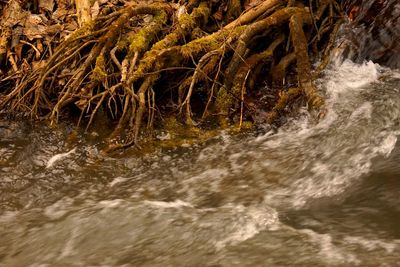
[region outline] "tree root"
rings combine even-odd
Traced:
[[[308,56],[308,46],[306,37],[302,28],[305,19],[311,19],[308,17],[302,16],[298,14],[295,14],[291,17],[289,26],[290,26],[292,42],[296,56],[298,78],[300,87],[303,89],[308,101],[310,108],[317,109],[321,108],[324,104],[324,100],[319,93],[312,80],[311,67],[311,63]]]
[[[273,123],[283,114],[286,107],[304,95],[311,110],[323,110],[324,100],[313,81],[326,65],[339,25],[340,11],[336,2],[332,0],[281,1],[275,0],[262,1],[247,9],[239,0],[224,0],[212,1],[190,0],[185,4],[177,4],[173,1],[163,0],[156,2],[127,3],[124,7],[116,6],[112,9],[103,7],[95,14],[91,14],[90,0],[76,1],[77,22],[80,27],[57,44],[50,43],[45,51],[38,49],[33,42],[21,41],[36,57],[40,55],[44,60],[41,67],[27,71],[16,79],[2,79],[16,81],[1,96],[0,109],[15,113],[27,112],[34,117],[47,116],[51,124],[57,124],[59,115],[68,109],[77,109],[81,112],[78,124],[85,123],[87,131],[94,122],[97,113],[102,112],[115,122],[105,150],[109,152],[134,145],[138,148],[143,132],[151,132],[152,127],[161,128],[165,117],[184,115],[184,123],[191,128],[204,125],[218,115],[220,127],[228,126],[233,122],[243,126],[246,120],[255,121],[256,113],[264,114],[268,123]],[[10,77],[21,72],[23,61],[12,55],[13,51],[9,46],[12,31],[6,27],[0,35],[0,62],[8,62],[6,71]],[[322,62],[316,70],[312,67],[311,60],[318,60],[322,54]],[[265,100],[263,94],[273,96]]]

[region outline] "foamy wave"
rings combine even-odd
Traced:
[[[397,143],[397,134],[393,122],[398,117],[399,109],[395,99],[389,102],[385,99],[393,99],[388,92],[380,92],[377,85],[382,70],[379,65],[369,62],[360,65],[347,60],[340,64],[334,65],[326,72],[326,78],[319,80],[319,87],[326,91],[328,112],[326,117],[317,125],[304,128],[294,127],[294,131],[287,130],[275,136],[269,136],[258,140],[264,148],[266,156],[264,166],[273,171],[292,177],[282,177],[284,186],[266,193],[265,198],[266,202],[275,206],[284,204],[300,208],[304,206],[309,200],[341,194],[361,176],[370,172],[373,159],[378,156],[388,157]],[[302,126],[305,122],[300,122]]]
[[[329,264],[341,264],[339,265],[347,264],[359,265],[362,262],[354,255],[334,245],[332,241],[332,237],[328,234],[319,234],[312,230],[308,229],[302,229],[297,231],[304,234],[309,238],[312,243],[316,244],[319,248],[318,254],[320,259],[325,262]]]
[[[227,237],[217,241],[216,240],[215,247],[219,250],[229,245],[234,245],[240,243],[253,237],[261,231],[266,230],[274,231],[272,230],[278,230],[281,224],[279,220],[279,216],[277,211],[271,208],[267,207],[259,208],[261,207],[249,207],[237,206],[232,209],[234,220],[230,230],[227,234]]]
[[[48,218],[52,220],[56,220],[61,218],[69,212],[71,206],[74,201],[73,199],[66,197],[64,197],[64,198],[45,208],[44,209],[44,215],[48,217]]]
[[[330,100],[335,100],[337,96],[341,93],[347,92],[350,90],[356,90],[362,88],[371,83],[377,81],[380,75],[379,74],[380,66],[370,61],[363,64],[357,64],[349,60],[345,60],[343,63],[332,66],[332,68],[326,71],[326,77],[329,77],[326,83],[327,93]]]
[[[173,201],[169,202],[161,201],[147,201],[149,200],[144,201],[145,204],[156,207],[161,208],[172,208],[189,207],[193,207],[190,203],[183,201],[178,199],[178,200]]]
[[[386,253],[390,254],[394,253],[396,249],[399,249],[400,245],[400,240],[396,240],[388,241],[373,239],[369,239],[361,237],[353,236],[349,236],[344,238],[344,240],[346,243],[359,245],[363,248],[369,251],[378,250],[376,249],[381,249],[385,250]]]

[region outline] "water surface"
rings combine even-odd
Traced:
[[[400,132],[400,73],[371,63],[357,64],[346,61],[330,67],[318,84],[327,97],[328,115],[316,125],[306,112],[289,122],[276,133],[267,132],[238,137],[222,134],[204,145],[178,147],[174,149],[164,150],[142,157],[127,154],[123,157],[99,158],[97,142],[81,141],[77,144],[66,144],[64,130],[54,131],[42,126],[0,121],[0,266],[400,266],[400,146],[398,140]],[[49,163],[53,156],[68,153]]]

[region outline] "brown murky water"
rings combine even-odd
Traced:
[[[319,81],[320,88],[326,92],[328,99],[328,115],[318,126],[310,122],[306,112],[276,133],[256,133],[243,137],[236,137],[223,134],[203,146],[184,146],[162,151],[140,158],[128,154],[119,158],[99,158],[96,141],[83,137],[74,145],[65,145],[65,129],[54,131],[42,126],[4,121],[0,123],[0,266],[400,266],[400,146],[397,140],[400,133],[400,72],[382,68],[372,63],[356,64],[346,61],[331,67],[326,74],[327,78]]]

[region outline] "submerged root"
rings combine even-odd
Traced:
[[[79,123],[85,123],[87,130],[95,121],[98,113],[106,114],[113,126],[106,151],[111,151],[139,144],[144,132],[151,134],[153,127],[162,128],[166,117],[176,117],[178,121],[183,113],[185,124],[192,130],[202,126],[221,127],[238,124],[240,128],[248,121],[258,122],[257,115],[262,114],[270,124],[284,114],[284,109],[304,95],[311,109],[323,109],[324,100],[312,81],[324,67],[338,29],[337,22],[340,14],[335,1],[281,1],[275,0],[255,1],[255,5],[247,7],[237,0],[225,0],[211,1],[191,0],[184,4],[163,0],[156,2],[127,2],[125,6],[101,7],[96,14],[91,14],[90,1],[83,0],[76,3],[76,10],[79,28],[55,45],[50,44],[46,50],[39,49],[31,42],[20,40],[23,46],[44,59],[39,67],[23,71],[24,60],[15,56],[9,45],[13,27],[3,27],[0,38],[0,62],[7,63],[8,69],[1,69],[0,74],[6,71],[9,78],[2,77],[8,87],[0,93],[0,109],[13,113],[26,112],[35,117],[47,116],[51,124],[57,124],[60,115],[67,110],[80,112]],[[323,54],[323,60],[316,73],[310,59],[317,59]],[[215,116],[220,119],[216,124]]]

